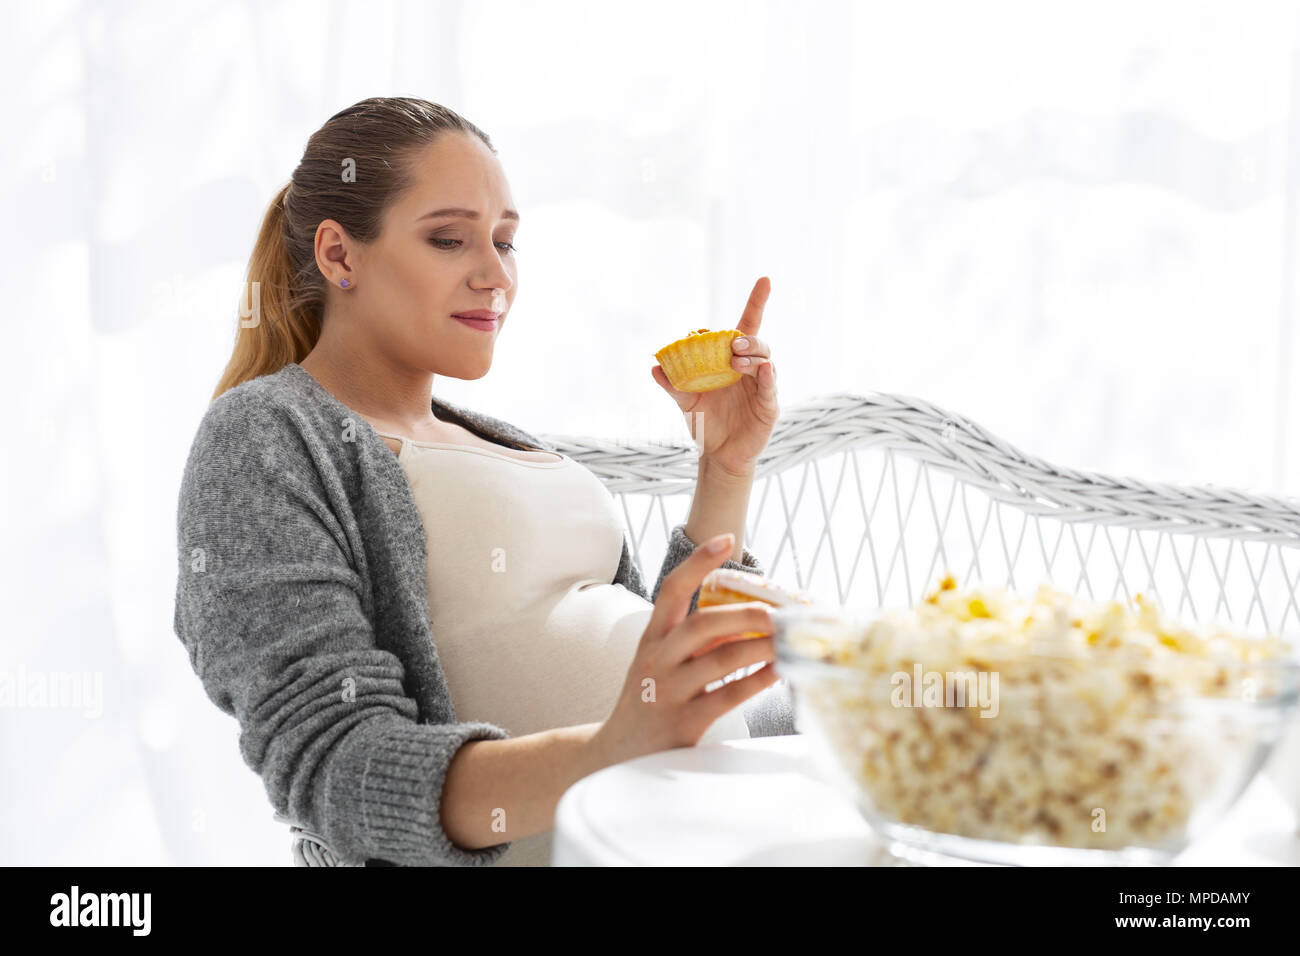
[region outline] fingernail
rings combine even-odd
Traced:
[[[738,338],[734,340],[735,347],[741,349],[747,348],[749,343],[746,338]]]
[[[715,554],[721,553],[725,550],[729,550],[733,547],[734,537],[732,533],[727,533],[714,539],[708,548],[709,552]]]

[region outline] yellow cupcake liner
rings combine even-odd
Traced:
[[[689,392],[705,392],[726,387],[741,379],[744,374],[731,368],[732,350],[731,341],[744,333],[737,329],[713,331],[700,328],[658,350],[655,355],[674,389]]]

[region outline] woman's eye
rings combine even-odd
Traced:
[[[458,239],[451,239],[439,237],[435,237],[430,240],[437,248],[448,249],[456,248],[462,241]],[[506,252],[514,253],[518,250],[509,242],[502,241],[495,244],[499,247],[504,246]],[[441,243],[450,243],[454,245],[438,245]]]

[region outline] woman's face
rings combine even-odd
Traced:
[[[511,246],[519,223],[503,168],[489,148],[474,135],[447,134],[415,160],[415,183],[387,212],[379,239],[359,250],[356,306],[376,327],[379,348],[392,350],[393,361],[468,381],[482,377],[490,368],[496,339],[517,292],[517,266]],[[499,312],[492,329],[479,328],[452,315],[475,310]],[[447,209],[463,211],[429,215]]]

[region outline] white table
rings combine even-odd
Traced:
[[[888,866],[900,863],[875,836],[851,803],[819,774],[810,757],[807,737],[802,734],[734,741],[666,751],[610,767],[582,779],[565,793],[557,807],[553,865],[783,865]],[[1300,865],[1300,842],[1295,817],[1272,778],[1261,773],[1227,816],[1176,859],[1173,865]]]

